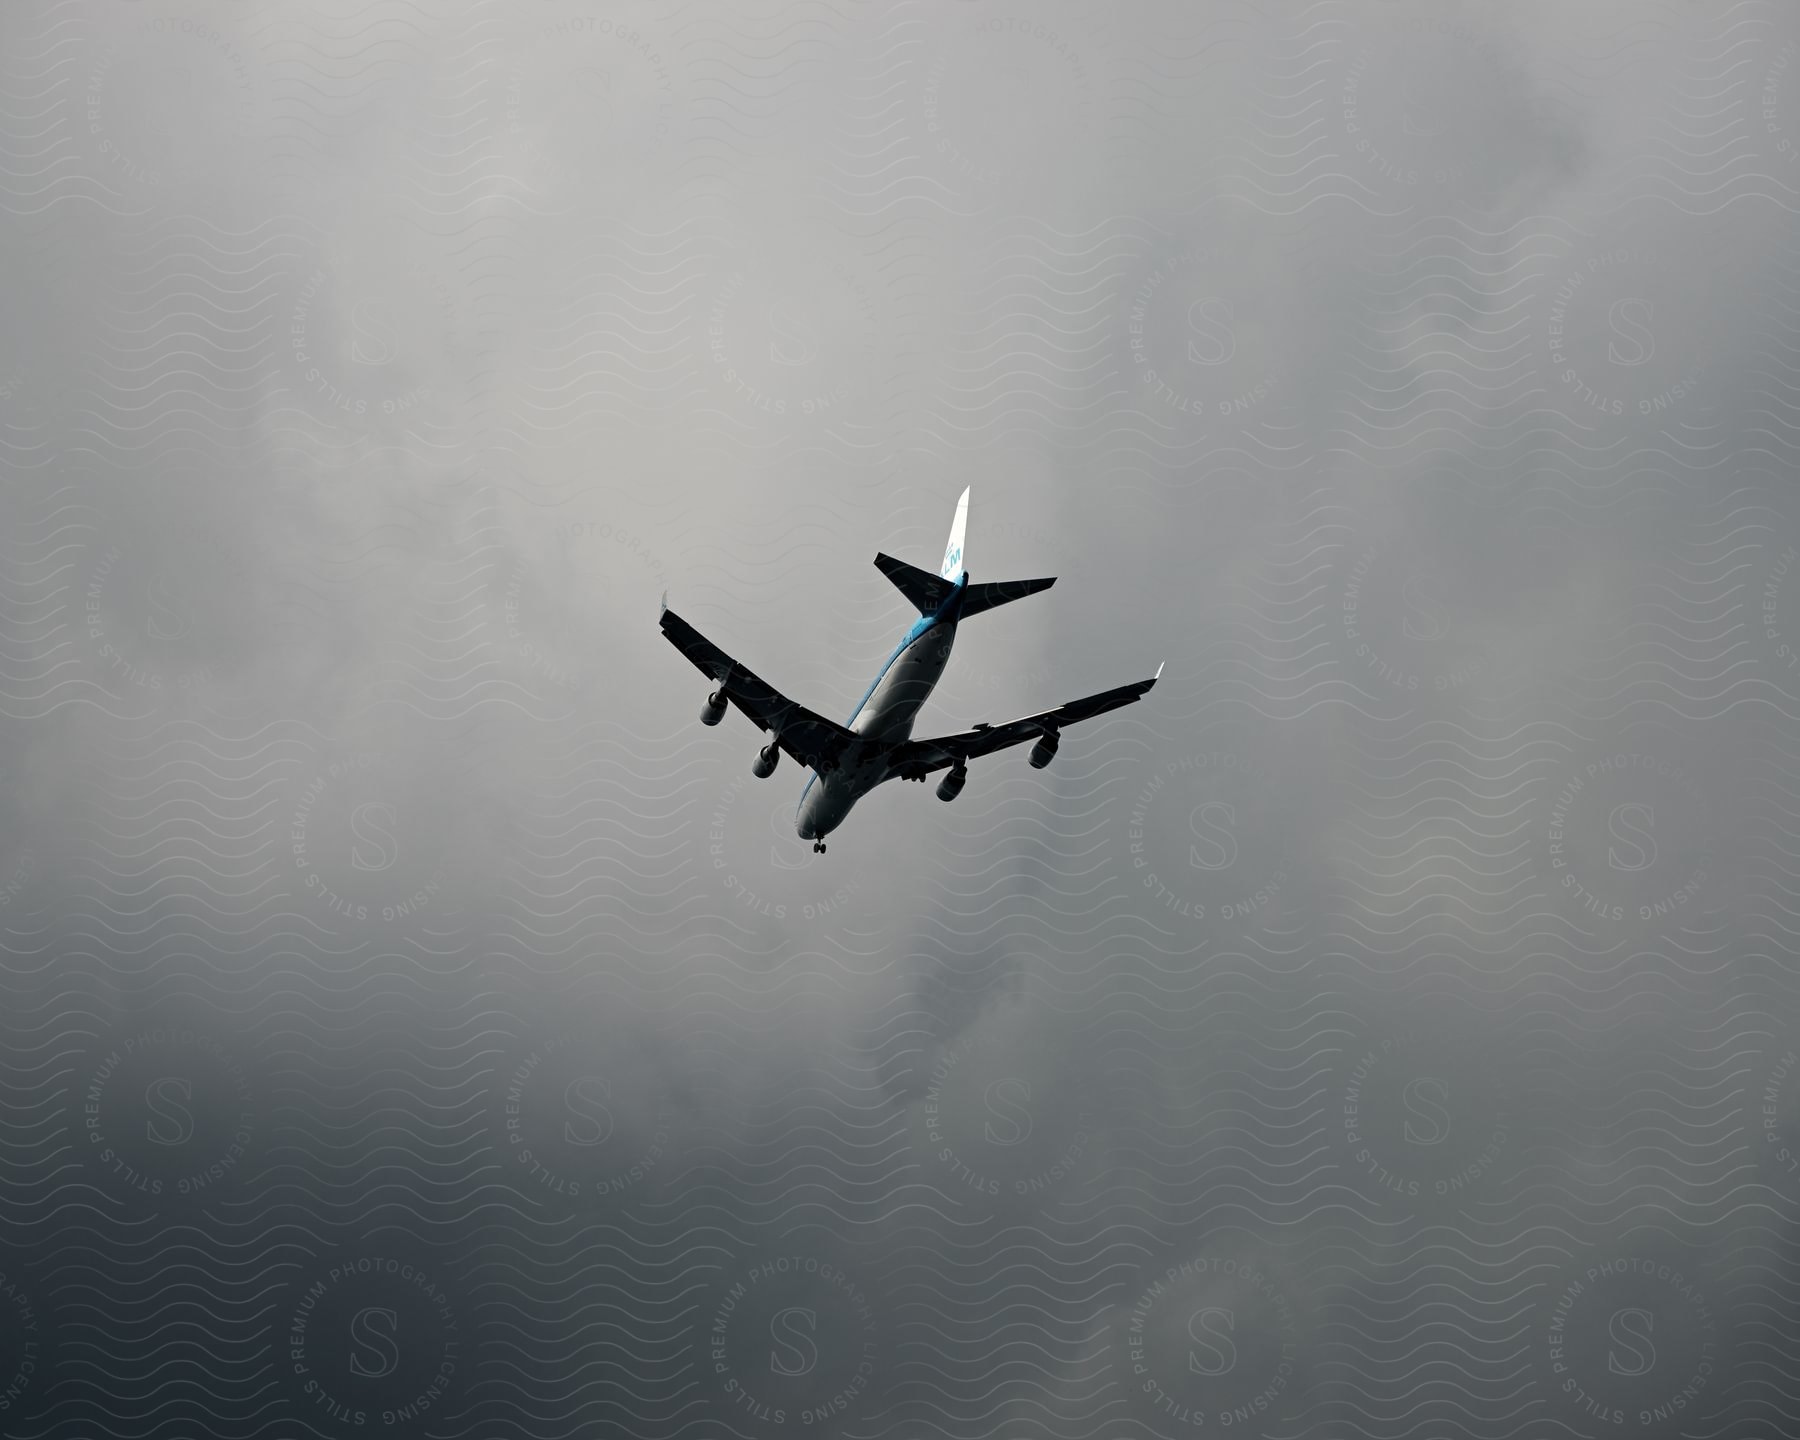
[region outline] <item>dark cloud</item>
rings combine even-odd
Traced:
[[[0,299],[0,929],[7,959],[0,1403],[28,1434],[256,1428],[880,1435],[1370,1431],[1764,1434],[1783,1393],[1794,1166],[1795,558],[1789,82],[1800,33],[1779,6],[1643,6],[1001,7],[930,10],[485,8],[10,7],[2,16],[7,290]],[[878,549],[930,566],[965,485],[973,577],[1059,576],[1052,591],[969,623],[920,733],[998,720],[1168,668],[1144,704],[1070,732],[1047,771],[1010,752],[976,765],[954,805],[903,784],[870,795],[820,859],[792,831],[800,773],[753,779],[750,727],[697,723],[707,686],[656,630],[658,597],[804,705],[844,716],[912,616],[868,560]]]

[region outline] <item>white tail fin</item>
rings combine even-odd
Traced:
[[[942,578],[953,581],[958,580],[964,569],[964,543],[969,497],[969,488],[965,488],[959,500],[940,573]]]

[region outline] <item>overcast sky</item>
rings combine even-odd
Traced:
[[[1800,1193],[1800,741],[1799,11],[1745,3],[892,4],[20,3],[0,7],[0,939],[0,1411],[7,1434],[985,1436],[1774,1435],[1792,1413]],[[975,763],[956,802],[898,783],[868,796],[819,857],[792,830],[803,772],[749,773],[761,737],[741,715],[701,726],[707,683],[658,632],[659,600],[804,706],[843,719],[914,615],[871,557],[935,568],[962,489],[973,580],[1058,576],[1053,590],[967,622],[918,735],[1001,721],[1167,669],[1143,703],[1071,730],[1046,771],[1015,749]]]

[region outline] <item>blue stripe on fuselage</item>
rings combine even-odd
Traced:
[[[920,617],[908,631],[885,662],[845,722],[846,727],[853,726],[880,684],[894,664],[914,642],[931,630],[938,623],[938,616]],[[797,808],[804,806],[806,798],[813,784],[819,777],[817,771],[813,771],[803,789]]]
[[[846,721],[846,727],[852,727],[892,666],[914,642],[926,634],[942,620],[956,615],[960,608],[960,599],[966,587],[968,576],[965,570],[933,615],[920,617],[910,628],[883,665]],[[803,805],[812,786],[820,777],[816,770],[811,773],[797,805],[796,814]]]
[[[938,616],[921,617],[909,630],[886,661],[845,723],[848,727],[853,725],[889,670],[911,644],[926,633],[938,623]]]

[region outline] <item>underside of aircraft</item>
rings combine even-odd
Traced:
[[[713,643],[664,603],[659,623],[664,634],[715,685],[701,709],[701,722],[715,726],[732,705],[771,737],[751,766],[759,779],[771,776],[783,752],[812,772],[796,813],[796,832],[824,853],[824,835],[841,824],[856,800],[882,782],[896,778],[921,781],[940,769],[948,771],[936,789],[941,800],[953,800],[966,785],[968,761],[1032,740],[1029,764],[1043,769],[1056,754],[1063,728],[1138,701],[1162,674],[1108,690],[1000,724],[979,724],[963,732],[921,740],[909,738],[914,719],[942,673],[960,621],[1052,586],[1054,578],[972,584],[961,562],[969,492],[963,491],[940,573],[936,575],[879,552],[873,562],[920,612],[847,721],[839,725],[790,699]]]

